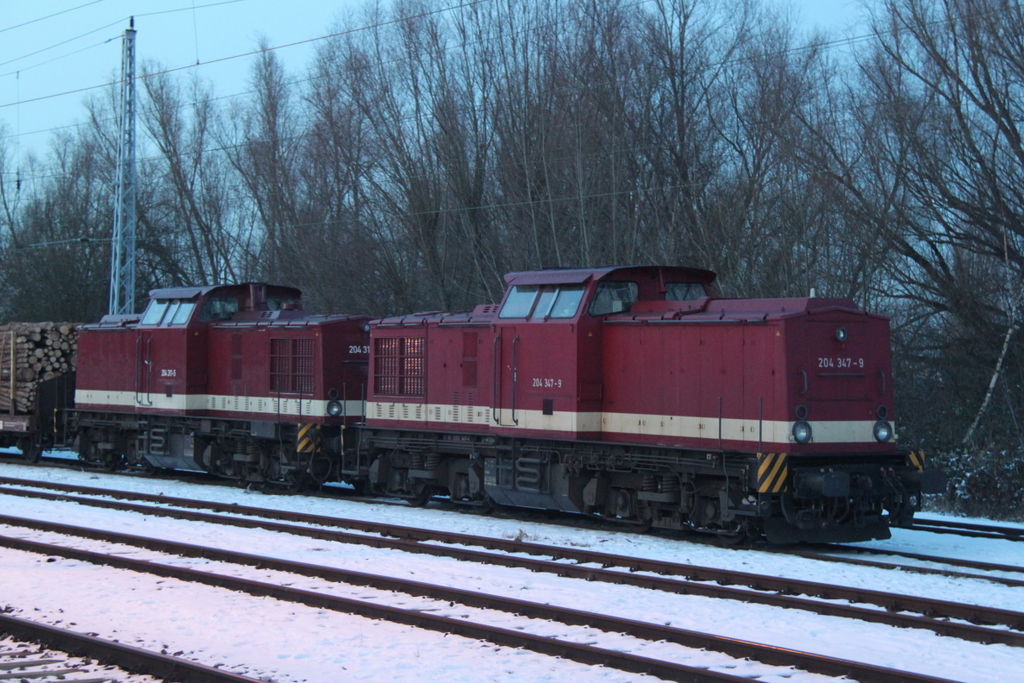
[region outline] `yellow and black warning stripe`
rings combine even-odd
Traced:
[[[317,449],[320,439],[320,425],[313,423],[300,424],[297,439],[297,452],[302,453],[314,453]]]
[[[758,468],[757,487],[759,493],[777,493],[787,490],[788,469],[786,453],[770,453],[768,454],[758,454]]]
[[[907,457],[907,464],[914,467],[918,472],[923,472],[925,463],[925,452],[923,451],[910,452]]]

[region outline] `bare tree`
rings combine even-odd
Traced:
[[[238,240],[233,227],[234,199],[230,190],[230,169],[223,154],[214,148],[212,131],[218,124],[210,92],[193,80],[188,98],[167,75],[167,73],[145,73],[142,80],[147,100],[142,110],[142,123],[160,156],[147,162],[151,184],[151,199],[140,219],[150,238],[147,248],[160,272],[153,275],[168,284],[209,284],[238,281]]]

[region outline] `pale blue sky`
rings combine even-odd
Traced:
[[[284,45],[322,36],[339,20],[363,7],[364,0],[99,0],[47,0],[40,2],[0,0],[0,122],[13,137],[6,141],[12,151],[45,150],[53,130],[83,120],[85,113],[82,102],[90,91],[84,89],[110,82],[120,72],[121,36],[131,14],[136,17],[138,61],[154,60],[165,67],[187,67],[201,61],[204,65],[180,73],[195,73],[212,82],[219,95],[243,92],[252,57],[217,61],[252,51],[263,34],[271,45]],[[808,27],[815,26],[843,33],[861,14],[856,0],[776,0],[779,4],[792,5]],[[287,68],[298,71],[306,67],[312,48],[307,44],[278,51]]]

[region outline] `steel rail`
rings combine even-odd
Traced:
[[[1024,566],[1010,565],[958,558],[951,558],[939,556],[934,556],[904,551],[868,547],[852,546],[837,544],[820,544],[812,547],[811,552],[819,551],[826,552],[846,552],[862,554],[891,556],[945,564],[953,566],[988,571],[997,571],[1024,574]],[[782,550],[773,552],[787,552]]]
[[[1018,527],[1010,527],[950,521],[922,519],[914,519],[911,529],[943,534],[953,534],[971,537],[999,539],[1013,541],[1024,541],[1024,528]]]
[[[0,493],[61,500],[106,508],[247,528],[261,528],[323,540],[372,546],[557,574],[562,576],[630,585],[668,592],[738,600],[910,628],[924,628],[963,639],[1024,647],[1024,613],[970,604],[705,567],[492,538],[290,512],[81,487],[51,486],[56,489],[88,489],[96,495],[131,498],[169,505],[187,505],[240,515],[288,520],[317,525],[354,528],[375,536],[280,524],[269,521],[200,513],[99,499],[0,488]],[[459,545],[551,557],[552,561],[476,551]],[[886,611],[797,597],[801,594],[824,600],[842,600],[881,607]],[[1008,631],[978,627],[974,624],[1002,625],[1016,630]],[[967,624],[943,621],[943,617],[971,622]],[[608,570],[609,566],[625,568],[630,573]],[[728,584],[745,586],[751,590],[733,588]],[[556,561],[569,559],[577,564]],[[595,563],[602,568],[585,567]],[[902,612],[916,612],[924,617]]]
[[[87,657],[111,664],[135,674],[142,674],[184,683],[259,683],[258,680],[169,655],[163,654],[37,622],[16,617],[6,613],[0,613],[0,632],[22,640],[43,643],[46,647],[80,657]],[[22,673],[20,678],[30,678],[28,674]]]
[[[1024,587],[1024,580],[949,570],[895,562],[889,562],[836,555],[831,555],[825,552],[803,551],[787,551],[786,554],[813,560],[885,569],[892,569],[925,575],[938,575],[963,579],[972,579],[992,582],[1012,587]],[[915,559],[958,566],[955,562],[951,562],[939,557],[919,555]],[[1024,572],[1021,568],[1012,568],[1008,569],[989,569],[989,571],[1007,571]]]
[[[862,683],[931,683],[937,680],[933,677],[748,641],[591,612],[486,594],[433,584],[214,548],[113,532],[104,532],[102,540],[180,556],[256,567],[358,586],[364,586],[442,601],[572,625],[586,626],[612,633],[620,633],[655,642],[664,641],[691,648],[713,650],[739,659],[748,658],[773,666],[794,667],[818,674],[839,677],[846,676]],[[107,565],[190,580],[190,574],[159,573],[163,564],[46,544],[0,535],[0,544],[17,549]],[[55,523],[38,524],[28,519],[35,529],[80,536],[81,528]],[[222,575],[202,571],[203,583],[216,580],[208,577]],[[90,539],[99,536],[89,532]],[[7,524],[10,519],[0,518]]]
[[[598,665],[629,672],[653,675],[667,680],[698,683],[746,683],[750,677],[715,672],[705,668],[684,665],[597,647],[454,618],[436,615],[423,611],[383,605],[363,600],[330,595],[313,591],[183,567],[0,536],[0,543],[6,547],[51,556],[56,556],[240,592],[259,597],[269,597],[292,603],[361,616],[472,639],[484,640],[500,646],[525,649],[545,655],[558,657],[589,665]]]

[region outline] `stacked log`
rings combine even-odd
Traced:
[[[30,414],[34,412],[38,388],[41,383],[76,370],[78,330],[75,323],[9,323],[0,326],[0,413],[10,413],[13,400],[15,414]]]

